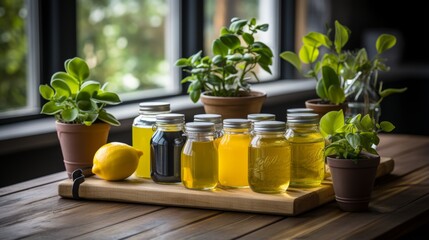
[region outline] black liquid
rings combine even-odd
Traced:
[[[186,137],[184,136],[182,131],[174,132],[170,132],[156,131],[153,136],[151,140],[151,177],[154,182],[163,183],[170,183],[181,182],[181,154],[183,145],[186,141]]]

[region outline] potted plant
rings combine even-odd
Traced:
[[[255,68],[258,66],[263,70],[271,74],[270,66],[272,65],[273,52],[265,43],[256,40],[254,35],[260,31],[267,32],[269,24],[257,24],[255,18],[249,20],[236,18],[233,18],[229,27],[223,27],[220,33],[220,37],[214,40],[212,44],[212,56],[203,56],[202,51],[200,51],[187,58],[181,58],[176,61],[175,65],[181,67],[187,67],[183,70],[190,74],[180,82],[185,83],[190,83],[187,90],[191,99],[194,103],[201,99],[206,113],[221,114],[223,118],[246,118],[249,113],[259,113],[266,98],[266,93],[254,91],[251,91],[249,81],[252,75],[259,82]]]
[[[324,152],[331,174],[334,188],[335,196],[340,208],[345,211],[365,211],[368,207],[376,174],[377,168],[380,162],[380,157],[375,148],[380,142],[378,135],[379,131],[390,132],[395,128],[392,123],[385,121],[378,123],[368,114],[363,117],[359,114],[351,118],[345,119],[343,110],[329,112],[322,117],[320,121],[320,130],[326,141],[325,151]]]
[[[383,98],[393,93],[405,91],[407,89],[388,89],[382,90],[382,83],[377,81],[378,71],[388,71],[389,67],[385,65],[385,59],[381,57],[382,53],[390,49],[396,44],[396,40],[395,36],[388,34],[381,34],[376,41],[376,45],[377,55],[372,59],[368,58],[366,49],[362,48],[356,52],[344,50],[344,47],[348,42],[351,31],[339,22],[335,20],[335,33],[333,37],[329,36],[332,30],[328,29],[327,34],[316,32],[310,32],[302,38],[303,44],[298,54],[290,51],[286,51],[280,54],[280,57],[290,63],[300,72],[304,73],[304,65],[308,69],[304,74],[304,76],[313,78],[317,81],[316,86],[316,92],[320,99],[314,99],[306,101],[307,108],[312,108],[321,116],[327,112],[340,109],[347,110],[347,105],[353,107],[358,98],[366,99],[366,103],[367,111],[361,112],[364,115],[369,112],[369,91],[366,90],[365,85],[374,93],[376,100],[371,103],[371,108],[378,107]],[[326,51],[323,55],[319,54],[323,51]]]
[[[110,125],[119,126],[120,122],[103,108],[107,105],[119,104],[121,101],[117,94],[105,90],[107,83],[102,86],[98,81],[88,80],[89,74],[89,68],[86,62],[82,58],[74,57],[76,58],[66,60],[64,65],[66,72],[59,71],[53,74],[51,78],[50,85],[47,84],[39,86],[39,92],[43,98],[48,101],[42,107],[41,113],[55,116],[57,133],[60,143],[65,165],[69,178],[75,169],[81,168],[85,176],[93,175],[91,171],[94,153],[103,145],[106,144],[108,135],[110,129]]]

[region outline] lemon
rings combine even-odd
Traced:
[[[98,176],[103,179],[112,181],[121,180],[125,179],[133,174],[137,167],[139,159],[143,154],[143,152],[127,144],[118,142],[112,142],[106,144],[99,148],[95,154],[93,159],[93,163],[92,172]]]

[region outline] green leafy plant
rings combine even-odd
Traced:
[[[344,50],[344,47],[348,42],[351,32],[346,26],[342,25],[339,21],[335,21],[335,34],[331,37],[332,30],[328,29],[327,34],[316,32],[310,32],[302,38],[303,44],[298,54],[290,51],[281,52],[280,57],[290,63],[301,73],[306,77],[314,78],[317,81],[316,90],[317,95],[325,102],[336,104],[343,103],[352,92],[350,90],[354,83],[360,79],[365,79],[365,81],[373,81],[372,84],[376,90],[378,86],[378,94],[380,95],[379,104],[383,98],[393,93],[403,92],[407,88],[397,89],[382,89],[382,83],[378,84],[378,71],[388,71],[389,67],[385,63],[386,59],[382,58],[381,54],[390,49],[396,45],[396,37],[389,34],[382,34],[378,37],[375,45],[377,52],[373,59],[369,59],[365,48],[362,48],[357,51],[352,51]],[[321,56],[322,46],[326,52]],[[304,73],[304,66],[307,66],[308,70]],[[374,79],[369,77],[374,74]]]
[[[329,156],[333,155],[345,159],[358,159],[361,155],[362,150],[363,151],[379,155],[373,146],[377,146],[379,143],[378,133],[382,131],[385,132],[391,132],[395,127],[393,124],[387,121],[383,121],[380,123],[376,123],[374,119],[367,114],[363,117],[359,114],[351,118],[345,119],[343,111],[331,111],[324,115],[320,120],[320,129],[321,133],[328,142],[325,148],[325,156]]]
[[[115,126],[119,126],[120,122],[103,108],[107,105],[115,105],[121,103],[119,96],[115,93],[104,90],[107,84],[101,85],[98,81],[92,80],[87,80],[89,76],[89,68],[86,62],[82,58],[75,57],[75,58],[66,60],[64,64],[66,72],[59,71],[53,74],[51,78],[50,85],[47,84],[39,86],[39,92],[44,99],[48,101],[42,106],[41,114],[54,115],[57,121],[67,123],[84,124],[88,126],[92,125],[96,120],[100,120]]]
[[[267,24],[257,24],[255,18],[249,20],[236,18],[232,18],[229,28],[223,27],[220,33],[220,37],[214,40],[212,44],[212,49],[213,56],[202,56],[202,50],[189,57],[178,59],[174,65],[181,67],[187,67],[183,70],[190,74],[181,81],[182,84],[189,82],[188,92],[192,101],[197,102],[202,92],[207,91],[213,96],[236,97],[241,95],[243,91],[246,92],[250,91],[250,85],[248,81],[251,75],[259,82],[256,72],[254,70],[256,66],[259,66],[265,71],[271,74],[270,66],[272,65],[273,52],[264,42],[256,41],[254,35],[260,31],[266,32],[270,26]]]

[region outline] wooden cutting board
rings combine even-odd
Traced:
[[[103,180],[94,176],[85,179],[79,188],[79,197],[85,199],[152,204],[161,205],[185,207],[223,210],[285,215],[291,216],[299,214],[331,201],[334,200],[334,193],[331,180],[327,178],[320,187],[307,189],[289,188],[285,193],[279,194],[266,194],[256,193],[249,189],[226,189],[218,188],[212,191],[202,191],[185,189],[182,184],[156,184],[152,180],[137,178],[132,176],[123,181],[112,182]],[[383,157],[379,166],[377,173],[377,177],[386,175],[393,171],[394,165],[393,159]],[[60,196],[67,198],[72,198],[72,180],[65,180],[60,182],[58,190]]]

